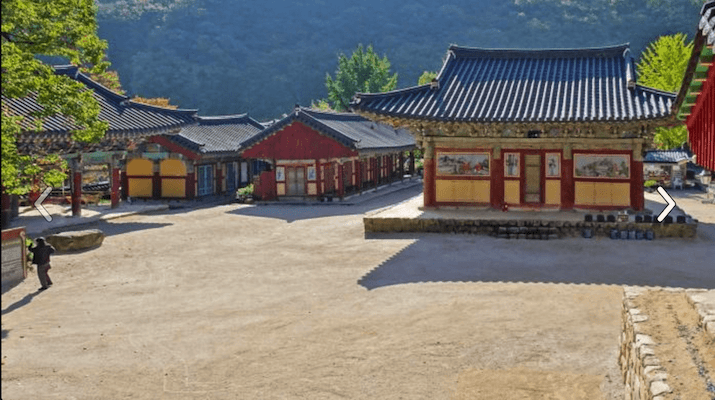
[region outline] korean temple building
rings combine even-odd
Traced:
[[[19,99],[2,99],[11,115],[24,116],[23,129],[17,140],[18,151],[22,154],[58,154],[68,161],[70,168],[70,188],[73,215],[81,215],[83,171],[86,165],[109,165],[110,174],[111,206],[116,207],[122,197],[165,199],[187,199],[214,194],[229,193],[240,185],[247,184],[250,179],[248,164],[237,151],[242,142],[264,129],[261,124],[246,115],[211,117],[199,117],[196,110],[169,109],[133,101],[128,97],[114,92],[96,82],[73,66],[55,66],[55,73],[78,81],[93,91],[93,96],[100,106],[99,119],[108,123],[109,127],[100,143],[82,143],[72,140],[72,131],[79,128],[61,114],[46,118],[41,131],[34,131],[34,120],[31,113],[42,109],[33,95]],[[12,213],[10,197],[3,192],[3,224],[7,223]]]
[[[354,111],[370,119],[409,129],[424,149],[424,207],[429,208],[442,206],[513,207],[524,209],[643,209],[643,152],[650,145],[656,127],[674,124],[672,110],[677,95],[642,86],[637,83],[635,66],[629,44],[598,48],[533,50],[501,50],[450,46],[444,63],[436,78],[429,84],[378,94],[356,94],[351,104]]]
[[[404,174],[405,152],[414,150],[416,146],[414,137],[407,131],[371,121],[353,113],[325,112],[297,106],[292,112],[246,142],[241,154],[246,158],[268,160],[274,168],[261,174],[257,192],[263,200],[289,198],[318,199],[326,197],[342,198],[347,194],[357,192],[402,178]],[[414,169],[414,157],[411,157],[411,168]]]
[[[703,6],[695,37],[693,50],[682,85],[677,97],[674,107],[679,119],[684,120],[688,130],[688,141],[697,163],[711,171],[715,171],[715,71],[714,65],[715,35],[715,1],[709,1]]]
[[[143,146],[143,151],[130,153],[127,158],[124,188],[127,196],[139,198],[170,199],[192,199],[203,196],[216,194],[233,193],[237,188],[249,184],[251,175],[249,162],[241,157],[240,150],[244,142],[256,135],[264,129],[263,125],[246,114],[237,115],[205,117],[197,116],[195,124],[182,127],[180,131],[174,134],[156,135],[149,138]]]

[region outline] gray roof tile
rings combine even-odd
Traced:
[[[100,106],[99,120],[109,122],[109,128],[105,137],[143,136],[164,133],[177,130],[184,126],[195,123],[196,110],[168,109],[131,101],[129,97],[113,92],[100,84],[92,80],[73,66],[55,66],[55,73],[67,76],[82,83],[89,89],[94,91],[93,96],[98,102]],[[27,135],[21,135],[21,142],[24,136],[27,140],[44,139],[68,139],[70,131],[80,128],[62,115],[55,115],[45,119],[42,132],[31,132]],[[34,130],[33,118],[30,113],[42,110],[42,106],[35,101],[36,95],[32,94],[27,97],[19,99],[11,99],[3,97],[3,103],[7,105],[11,114],[25,117],[21,127],[28,130]]]
[[[644,162],[649,163],[676,163],[680,161],[686,160],[690,160],[692,156],[690,152],[680,149],[675,149],[673,150],[657,150],[647,151],[644,157]]]
[[[361,116],[351,113],[340,113],[319,111],[307,108],[297,107],[294,111],[279,121],[272,124],[262,132],[245,143],[243,147],[247,147],[255,144],[297,120],[318,131],[336,140],[346,146],[358,150],[408,150],[416,147],[415,139],[409,132],[403,129],[396,129],[391,126],[371,121]]]
[[[635,68],[628,44],[619,46],[585,49],[528,50],[505,50],[472,48],[451,46],[446,60],[436,80],[438,85],[435,89],[430,84],[378,94],[357,93],[351,104],[355,110],[399,117],[447,121],[504,122],[543,121],[551,122],[574,121],[624,121],[668,117],[675,94],[637,85],[633,80]]]
[[[175,135],[168,135],[169,140],[174,142],[198,153],[237,152],[242,146],[242,144],[259,133],[264,129],[263,125],[246,114],[238,115],[203,117],[198,117],[198,125],[184,126],[179,133]]]

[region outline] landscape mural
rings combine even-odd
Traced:
[[[628,155],[623,155],[575,154],[574,159],[575,177],[590,178],[598,178],[627,179],[630,177],[630,167],[629,169],[630,160]]]
[[[486,153],[438,153],[437,175],[472,176],[489,176],[489,155]]]

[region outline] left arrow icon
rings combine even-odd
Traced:
[[[47,222],[52,222],[52,217],[42,204],[52,191],[52,187],[47,187],[35,202],[33,206],[37,209]]]

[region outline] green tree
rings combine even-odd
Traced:
[[[43,118],[58,114],[65,115],[82,128],[72,132],[73,140],[85,142],[96,142],[102,138],[108,125],[98,119],[100,108],[90,92],[81,84],[67,77],[54,74],[52,67],[39,60],[36,56],[48,56],[63,57],[74,65],[86,67],[94,74],[102,74],[108,65],[104,60],[106,43],[97,37],[96,8],[94,0],[2,0],[2,27],[2,185],[7,192],[15,194],[27,193],[40,182],[50,185],[60,184],[66,177],[64,170],[67,166],[58,156],[22,155],[17,152],[16,139],[21,130],[22,117],[13,115],[7,104],[7,100],[32,95],[45,109],[32,115],[37,122],[36,129],[41,131]]]
[[[665,91],[676,92],[680,89],[693,48],[693,42],[686,42],[687,36],[681,32],[673,35],[662,36],[650,44],[643,53],[637,67],[641,84]],[[681,147],[687,140],[687,128],[682,125],[672,128],[657,127],[654,141],[657,147],[663,149],[671,149]]]
[[[334,111],[327,100],[325,99],[321,99],[316,101],[315,100],[311,101],[311,108],[323,111]]]
[[[328,90],[328,98],[333,104],[333,108],[339,111],[343,111],[348,109],[351,98],[358,92],[371,93],[388,91],[397,88],[397,73],[390,75],[390,63],[386,56],[379,58],[370,44],[364,52],[362,44],[360,44],[349,59],[345,54],[338,55],[338,67],[335,73],[335,79],[326,73],[326,86]]]
[[[430,83],[434,78],[436,78],[437,74],[436,72],[424,71],[418,80],[418,85],[422,85]]]

